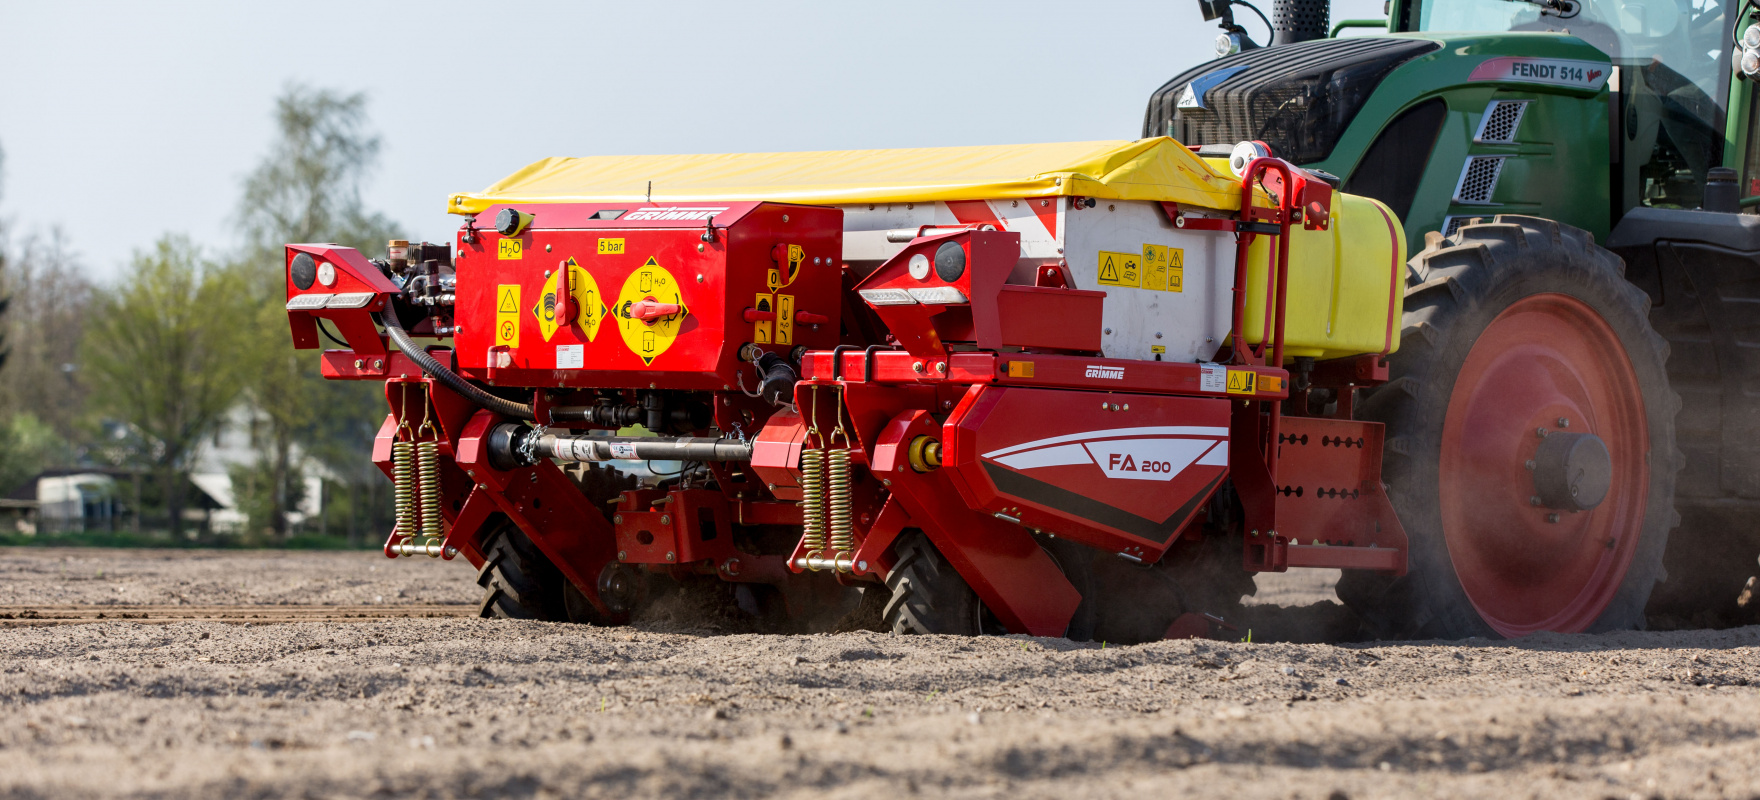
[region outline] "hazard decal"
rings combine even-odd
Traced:
[[[625,345],[649,366],[673,344],[688,314],[677,280],[651,256],[626,279],[612,310]],[[670,310],[668,313],[642,318],[656,309]]]
[[[571,257],[547,279],[531,312],[536,319],[543,339],[548,342],[558,330],[576,324],[580,325],[590,341],[594,341],[609,310],[593,276]],[[558,283],[563,268],[568,270],[569,294],[572,298],[574,311],[571,319],[558,319]]]
[[[520,327],[520,286],[515,284],[497,286],[496,297],[496,316],[494,340],[497,346],[517,346]]]
[[[1182,248],[1147,244],[1143,245],[1142,266],[1143,275],[1141,288],[1148,290],[1179,292],[1183,292],[1183,268],[1184,252]]]
[[[1227,394],[1255,394],[1257,385],[1257,374],[1250,370],[1227,370]]]
[[[1098,251],[1098,282],[1103,285],[1134,288],[1139,288],[1141,284],[1141,255],[1133,253]]]

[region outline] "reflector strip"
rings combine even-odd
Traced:
[[[285,310],[310,310],[324,308],[333,296],[327,293],[316,293],[297,296],[287,301]]]
[[[346,309],[363,307],[369,304],[374,298],[376,294],[369,292],[361,293],[342,293],[334,295],[327,304],[326,308],[339,308]]]

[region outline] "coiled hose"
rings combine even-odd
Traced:
[[[401,325],[394,309],[388,307],[380,316],[380,321],[399,350],[412,360],[426,373],[479,406],[504,416],[530,421],[534,419],[534,411],[530,404],[519,403],[491,395],[453,372],[441,364],[421,347],[417,345]]]

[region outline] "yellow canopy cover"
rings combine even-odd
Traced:
[[[537,161],[478,193],[453,194],[447,207],[450,213],[475,214],[495,204],[585,202],[638,203],[651,199],[656,202],[772,201],[822,205],[1013,198],[1075,195],[1108,199],[1166,201],[1224,210],[1239,209],[1238,180],[1208,164],[1171,137],[1136,140],[929,148],[738,154],[558,157]]]

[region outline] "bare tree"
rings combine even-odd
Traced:
[[[292,349],[283,306],[284,244],[307,242],[335,242],[373,253],[395,234],[391,221],[364,208],[360,194],[362,183],[376,163],[381,143],[368,129],[365,96],[290,86],[277,101],[277,137],[264,159],[246,180],[237,216],[246,244],[244,260],[260,295],[252,349],[258,366],[252,372],[249,396],[268,421],[266,463],[273,500],[270,528],[279,536],[288,533],[287,513],[299,489],[295,451],[322,459],[351,481],[384,480],[375,472],[367,473],[364,448],[384,411],[382,398],[368,386],[324,381],[317,373],[315,357]]]
[[[162,484],[172,534],[180,534],[187,472],[198,439],[210,430],[238,397],[246,364],[237,350],[237,334],[246,327],[250,312],[244,278],[237,269],[219,267],[203,259],[199,249],[185,237],[166,235],[148,251],[138,251],[120,285],[94,299],[83,350],[85,379],[94,387],[93,403],[110,416],[126,423],[148,444],[147,457]]]

